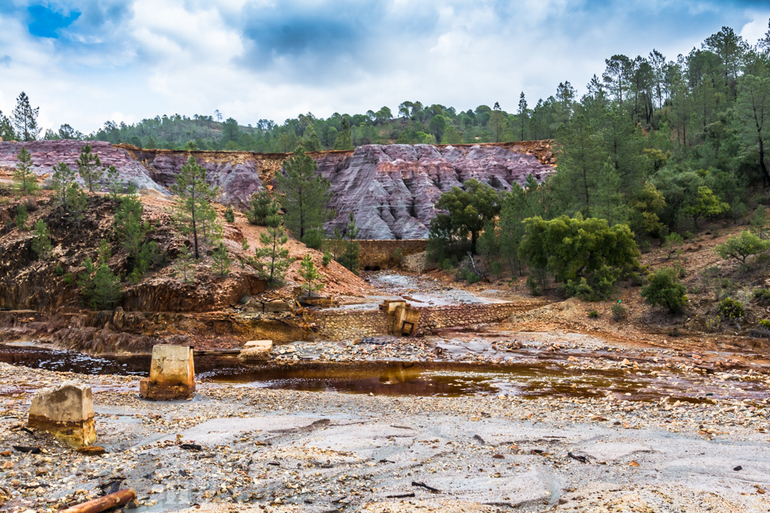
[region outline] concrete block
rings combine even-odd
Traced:
[[[149,378],[145,378],[140,381],[140,397],[151,400],[165,400],[188,399],[193,396],[195,388],[195,379],[193,355],[193,349],[187,346],[167,345],[155,345],[153,349],[151,366]]]
[[[45,430],[70,447],[78,447],[92,444],[96,439],[92,390],[89,386],[73,382],[68,382],[56,388],[42,391],[33,397],[28,417],[28,426],[33,429]]]
[[[246,343],[238,356],[239,361],[246,364],[256,362],[260,362],[270,360],[271,356],[271,352],[273,344],[273,340],[258,340],[246,342]]]

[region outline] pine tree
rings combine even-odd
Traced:
[[[35,225],[35,235],[32,241],[32,249],[39,259],[44,260],[50,255],[52,247],[50,237],[50,233],[46,224],[41,218]]]
[[[326,204],[330,197],[330,186],[328,180],[316,173],[317,166],[315,161],[305,153],[301,147],[297,147],[293,156],[285,161],[283,165],[284,173],[275,175],[278,189],[283,195],[283,205],[286,211],[285,222],[288,229],[298,238],[304,242],[307,233],[314,229],[321,229],[329,214],[326,208]]]
[[[213,269],[216,274],[223,277],[228,275],[231,271],[230,269],[232,261],[229,256],[227,249],[222,241],[220,241],[212,256],[213,260]]]
[[[246,210],[245,214],[249,223],[254,225],[265,226],[268,210],[273,201],[273,195],[267,189],[263,189],[258,192],[253,194],[250,199],[250,208]]]
[[[347,150],[353,148],[351,127],[347,116],[342,118],[341,126],[341,130],[337,136],[334,146],[334,150]]]
[[[176,219],[180,226],[182,233],[187,234],[192,233],[194,242],[194,255],[195,259],[200,259],[199,242],[199,233],[204,233],[208,224],[217,224],[211,218],[210,212],[214,211],[210,204],[218,193],[218,188],[210,186],[205,180],[206,176],[206,170],[197,164],[194,157],[190,156],[188,160],[177,177],[176,184],[171,186],[171,190],[177,195],[176,212]]]
[[[17,134],[25,141],[32,141],[36,140],[41,130],[37,123],[37,118],[39,114],[39,107],[33,108],[31,107],[29,99],[25,93],[21,92],[17,99],[17,103],[12,115],[12,122]]]
[[[26,222],[28,221],[29,215],[27,210],[23,203],[20,203],[17,207],[17,212],[15,218],[15,223],[18,228],[22,230],[26,230]]]
[[[115,233],[132,260],[137,260],[142,244],[149,229],[149,223],[142,221],[143,210],[143,206],[140,199],[134,196],[127,195],[121,198],[115,213],[114,225]]]
[[[51,186],[56,191],[60,204],[64,206],[66,211],[69,209],[68,202],[68,194],[71,192],[72,186],[76,186],[75,179],[75,173],[65,162],[60,162],[53,168],[53,172]]]
[[[123,192],[123,184],[120,178],[119,172],[114,165],[110,165],[106,172],[106,190],[110,193],[110,197],[114,200],[118,200],[118,195]]]
[[[266,218],[267,230],[260,234],[260,243],[264,246],[255,250],[256,258],[249,261],[262,277],[266,278],[270,287],[282,283],[286,272],[291,262],[288,257],[290,252],[283,247],[287,242],[288,238],[282,225],[279,213],[280,207],[274,200],[269,207],[269,211]]]
[[[87,143],[82,147],[81,152],[77,161],[78,168],[78,172],[85,182],[90,192],[94,193],[94,185],[100,181],[103,175],[100,158],[96,153],[92,151],[91,145]]]
[[[359,230],[356,226],[354,212],[350,212],[349,217],[349,221],[344,234],[345,239],[344,250],[338,261],[342,265],[353,273],[358,274],[359,268],[360,245],[356,240],[359,234]]]
[[[173,266],[177,274],[181,274],[184,282],[187,283],[194,281],[194,264],[192,260],[192,257],[186,245],[182,245],[177,258],[174,262]]]
[[[303,288],[305,290],[308,297],[312,295],[315,292],[323,288],[324,284],[319,282],[321,276],[314,263],[310,254],[308,252],[300,264],[299,274],[305,281]]]
[[[11,120],[7,117],[0,110],[0,138],[4,141],[11,141],[17,139]]]
[[[17,167],[14,171],[13,178],[17,189],[21,195],[32,194],[38,189],[35,177],[30,168],[31,166],[31,155],[23,145],[17,157],[18,159]]]

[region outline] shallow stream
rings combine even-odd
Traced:
[[[195,356],[196,375],[199,381],[213,383],[233,383],[239,386],[397,396],[431,396],[506,395],[526,397],[611,397],[622,400],[639,401],[656,401],[666,397],[685,402],[701,402],[713,399],[764,399],[767,387],[762,381],[725,379],[712,375],[687,374],[662,367],[653,371],[649,369],[585,368],[567,362],[563,357],[499,365],[459,362],[361,362],[349,363],[304,361],[288,364],[270,363],[258,366],[242,366],[236,358],[221,356]],[[0,362],[63,372],[147,376],[150,365],[150,355],[103,355],[98,357],[61,350],[34,347],[0,346]],[[0,388],[0,396],[6,394]]]

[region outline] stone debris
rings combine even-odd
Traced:
[[[43,430],[51,433],[59,440],[72,447],[89,446],[97,439],[95,427],[93,397],[91,387],[81,383],[67,382],[61,386],[40,392],[34,396],[28,415],[27,428],[32,429]]]
[[[144,399],[155,400],[164,400],[187,399],[192,398],[195,390],[195,374],[192,348],[186,346],[164,345],[155,345],[152,352],[152,359],[149,378],[145,378],[140,381],[140,394]]]

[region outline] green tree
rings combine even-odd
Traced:
[[[532,269],[550,272],[557,282],[564,284],[567,295],[576,295],[591,300],[606,298],[612,291],[618,279],[638,266],[639,251],[628,226],[622,224],[609,227],[606,220],[593,218],[584,219],[580,217],[572,218],[563,216],[547,221],[539,217],[524,219],[525,232],[520,251]]]
[[[225,211],[224,217],[225,217],[226,222],[230,223],[234,223],[235,219],[235,214],[233,209],[231,205],[228,205]]]
[[[653,274],[649,278],[649,284],[641,289],[641,294],[647,303],[653,306],[660,305],[667,307],[670,313],[678,313],[682,311],[687,301],[686,293],[686,289],[678,280],[675,269],[665,268]]]
[[[758,205],[750,221],[750,231],[762,239],[767,238],[767,231],[768,219],[767,208],[763,205]]]
[[[493,109],[491,113],[490,112],[489,126],[494,136],[496,142],[500,142],[502,137],[503,132],[505,128],[506,124],[505,118],[502,112],[499,107]]]
[[[11,120],[0,111],[0,139],[7,141],[11,141],[17,139]]]
[[[318,151],[322,150],[322,145],[320,140],[312,124],[307,126],[303,135],[303,139],[302,144],[305,149],[310,152],[314,151]]]
[[[447,122],[446,118],[442,115],[439,115],[432,117],[429,123],[429,128],[431,132],[435,137],[437,141],[441,141],[444,134],[447,128]]]
[[[100,158],[95,152],[92,152],[92,148],[90,144],[86,143],[81,149],[81,152],[77,161],[78,171],[79,175],[85,182],[90,192],[94,193],[94,185],[100,181],[103,175]]]
[[[223,277],[230,274],[232,261],[228,253],[227,249],[222,241],[220,241],[217,246],[217,247],[212,256],[213,260],[213,268],[216,275]]]
[[[520,94],[517,113],[518,119],[518,123],[520,130],[519,140],[524,142],[525,138],[525,128],[529,118],[529,114],[528,105],[526,100],[525,93],[522,91]]]
[[[17,189],[21,195],[32,194],[38,189],[34,173],[31,170],[31,155],[23,145],[17,157],[18,161],[15,171],[14,169],[13,179]]]
[[[50,232],[45,222],[40,218],[35,225],[35,234],[32,243],[32,249],[39,259],[43,260],[47,259],[51,252],[52,247],[50,237]]]
[[[250,262],[262,277],[266,278],[269,286],[275,286],[281,284],[290,265],[289,252],[284,246],[288,242],[288,238],[282,225],[281,217],[279,213],[280,205],[274,201],[269,205],[266,219],[267,231],[260,233],[260,242],[263,247],[255,249],[256,258]]]
[[[39,107],[32,108],[28,97],[25,92],[21,92],[17,99],[16,106],[12,114],[12,122],[16,132],[23,140],[27,142],[36,140],[41,130],[37,123],[37,119],[39,114]]]
[[[359,230],[356,225],[354,213],[350,211],[349,218],[349,222],[343,234],[344,239],[344,250],[337,260],[343,266],[355,274],[358,274],[359,270],[360,245],[356,240],[359,234]]]
[[[470,251],[474,256],[477,252],[477,242],[479,234],[487,222],[492,219],[500,212],[501,204],[500,194],[493,188],[474,179],[469,179],[463,184],[463,188],[454,187],[440,197],[436,204],[436,209],[447,212],[438,214],[431,223],[431,238],[452,240],[455,236],[465,240],[470,235]]]
[[[348,120],[347,116],[344,116],[341,123],[341,130],[338,134],[334,144],[334,150],[347,150],[353,148],[352,133],[349,120]]]
[[[194,281],[194,263],[191,255],[186,245],[182,245],[180,249],[177,257],[173,264],[176,275],[181,275],[184,282],[187,283]]]
[[[120,179],[120,176],[118,171],[114,165],[110,165],[106,172],[106,190],[110,193],[110,197],[114,200],[118,200],[118,195],[122,193],[124,189],[123,183]]]
[[[262,226],[266,226],[266,219],[269,213],[270,206],[274,201],[272,193],[268,189],[263,189],[258,192],[253,194],[250,199],[250,207],[245,212],[248,222],[255,225]]]
[[[770,133],[770,77],[759,77],[751,75],[747,75],[742,78],[739,94],[735,106],[735,113],[741,129],[745,137],[745,141],[749,142],[748,148],[757,151],[759,164],[763,179],[764,187],[770,185],[770,173],[766,164],[766,146]]]
[[[91,308],[99,310],[114,308],[122,298],[122,292],[119,277],[112,273],[108,265],[111,255],[111,249],[108,243],[103,240],[100,245],[96,265],[89,256],[83,263],[84,271],[78,277],[78,285],[86,302]]]
[[[51,185],[56,193],[60,204],[64,206],[65,210],[69,210],[71,202],[67,200],[71,198],[71,192],[73,191],[73,187],[77,187],[75,180],[75,173],[65,162],[60,162],[53,168],[54,172],[53,172]]]
[[[579,211],[586,217],[592,217],[595,204],[600,173],[607,158],[602,151],[598,134],[593,130],[588,121],[583,115],[577,115],[570,124],[559,129],[557,140],[557,146],[561,148],[559,164],[559,172],[553,179],[557,192],[563,199],[563,204],[571,207],[571,212]]]
[[[18,228],[22,230],[26,230],[26,223],[29,219],[29,215],[27,210],[23,203],[21,203],[17,206],[17,210],[15,218],[15,223]]]
[[[715,251],[722,259],[734,259],[745,265],[746,259],[750,256],[765,252],[770,246],[770,241],[762,239],[756,235],[748,231],[742,231],[739,235],[735,236],[729,237],[726,242],[715,247]]]
[[[296,148],[292,157],[286,160],[283,165],[284,172],[276,175],[276,179],[278,190],[283,196],[283,205],[286,211],[285,222],[288,229],[298,238],[304,242],[307,234],[313,230],[321,230],[329,214],[326,205],[330,198],[330,185],[328,181],[316,172],[317,168],[316,162],[306,154],[300,146]]]
[[[138,260],[139,254],[144,240],[149,229],[149,222],[142,221],[143,209],[143,205],[138,197],[131,195],[127,195],[120,198],[118,206],[115,213],[114,228],[118,239],[122,241],[122,245],[135,265]]]
[[[684,208],[692,217],[696,228],[698,228],[697,222],[699,218],[709,218],[718,216],[727,212],[731,209],[728,203],[722,202],[707,186],[699,186],[698,193],[693,203]]]
[[[320,282],[321,276],[316,267],[310,254],[308,252],[300,263],[299,275],[306,282],[303,286],[306,296],[312,296],[313,293],[323,288],[324,284]]]
[[[171,189],[177,196],[175,217],[181,228],[182,233],[193,235],[195,260],[200,258],[198,234],[205,228],[206,220],[211,217],[208,213],[212,210],[210,203],[218,195],[218,188],[210,186],[206,181],[206,170],[197,164],[194,157],[190,156],[187,163],[182,167],[181,172],[177,175],[176,184],[172,185]]]

